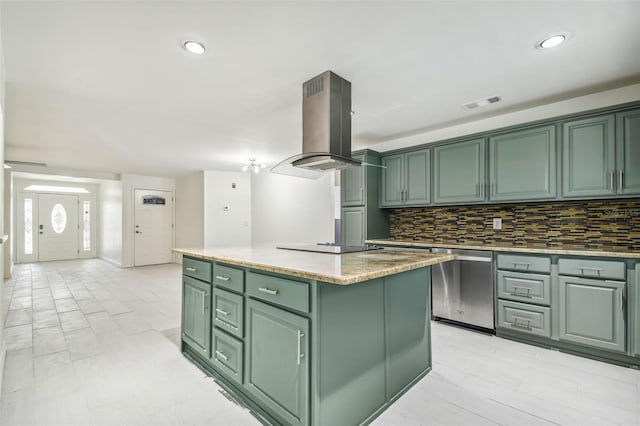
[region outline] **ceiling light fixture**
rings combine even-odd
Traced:
[[[247,171],[251,171],[257,174],[261,169],[266,167],[265,164],[261,164],[257,163],[255,158],[250,158],[249,160],[249,164],[246,165],[242,167],[242,171],[246,172]]]
[[[466,110],[470,110],[489,105],[495,103],[499,102],[502,98],[499,96],[494,96],[486,98],[470,102],[462,105]]]
[[[569,37],[570,33],[557,33],[548,36],[536,44],[536,48],[541,49],[546,49],[550,48],[555,47],[566,41]]]
[[[183,47],[188,51],[194,54],[202,54],[206,51],[204,45],[198,42],[194,41],[187,41],[183,43]]]

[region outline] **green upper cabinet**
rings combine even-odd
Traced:
[[[493,201],[554,199],[556,195],[556,149],[555,126],[551,125],[508,133],[490,137],[489,142],[489,148],[490,156],[489,161],[490,191],[489,200]]]
[[[442,204],[483,201],[485,197],[485,140],[482,138],[468,141],[439,146],[433,148],[434,161],[433,170],[434,191],[433,200],[435,204]]]
[[[249,392],[290,425],[305,425],[309,423],[309,359],[308,355],[309,345],[309,320],[305,318],[248,298],[246,314],[247,333],[245,359],[245,387]]]
[[[343,207],[350,206],[366,205],[365,180],[366,166],[362,166],[360,167],[353,167],[343,170],[341,178],[341,202]],[[352,156],[353,158],[361,161],[365,161],[365,154]]]
[[[576,197],[612,195],[616,193],[614,178],[616,177],[615,145],[614,127],[615,117],[611,115],[569,122],[563,124],[563,139],[562,143],[563,171],[562,196],[567,197]]]
[[[194,349],[207,358],[210,356],[210,343],[211,321],[210,305],[211,295],[211,285],[183,275],[182,324],[181,338],[186,342]]]
[[[640,109],[617,114],[617,163],[618,167],[617,176],[617,186],[619,194],[630,195],[635,195],[640,194]]]
[[[383,207],[391,207],[415,205],[426,205],[430,203],[430,149],[423,149],[416,151],[411,151],[406,153],[387,156],[382,158],[381,193],[380,205]]]

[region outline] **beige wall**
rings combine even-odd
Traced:
[[[98,257],[106,260],[116,265],[121,266],[122,262],[122,185],[121,181],[106,181],[100,184],[98,203],[99,214],[98,247]]]
[[[175,225],[175,247],[202,247],[204,244],[204,172],[201,171],[196,173],[180,177],[176,179],[175,205],[175,212],[176,216]]]
[[[246,246],[251,244],[251,228],[252,222],[251,199],[251,177],[249,173],[238,172],[204,171],[204,246]]]
[[[4,165],[4,126],[5,104],[5,75],[4,58],[2,46],[2,41],[0,36],[0,165]],[[6,345],[4,335],[5,308],[0,309],[0,393],[2,385],[2,374],[4,369],[4,365],[6,350]],[[4,230],[3,220],[4,206],[4,173],[0,173],[0,203],[3,203],[0,207],[0,230]],[[4,277],[4,262],[0,262],[0,277]],[[0,300],[3,300],[2,295],[2,290],[4,286],[0,286]],[[1,28],[0,33],[1,36]]]

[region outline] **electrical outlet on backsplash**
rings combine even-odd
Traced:
[[[390,237],[396,239],[432,241],[436,243],[460,243],[534,245],[550,247],[569,247],[595,249],[640,250],[640,199],[623,199],[619,200],[598,200],[502,205],[486,205],[392,209],[389,216],[390,230]],[[502,223],[502,229],[494,230],[492,218],[499,218]]]

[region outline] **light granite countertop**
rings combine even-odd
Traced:
[[[627,250],[611,251],[579,248],[570,246],[550,248],[538,245],[520,245],[516,246],[503,243],[495,244],[451,244],[437,243],[426,241],[380,239],[376,240],[367,240],[365,243],[384,246],[420,248],[441,248],[462,249],[528,253],[583,256],[606,257],[636,259],[640,259],[640,252],[636,252]]]
[[[176,253],[202,259],[212,260],[227,264],[234,265],[342,285],[354,284],[376,278],[446,262],[454,259],[453,255],[424,253],[418,251],[402,250],[375,250],[337,255],[333,254],[286,250],[273,247],[214,247],[210,248],[177,248],[172,251]]]

